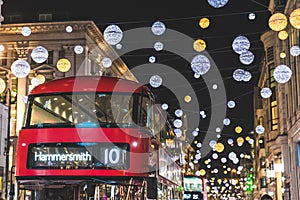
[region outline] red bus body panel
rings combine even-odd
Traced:
[[[146,176],[149,171],[149,156],[150,138],[134,129],[104,128],[45,128],[41,129],[25,129],[20,131],[17,154],[16,167],[16,177],[41,176],[41,177],[48,176],[67,176],[71,177],[82,176]],[[126,143],[130,144],[130,167],[126,170],[91,169],[69,169],[71,170],[63,169],[64,170],[56,169],[27,169],[26,164],[27,164],[28,148],[29,144],[34,143],[56,143],[58,142],[105,142]],[[136,147],[132,146],[133,141],[137,143]]]
[[[92,76],[88,77],[82,76],[76,77],[70,77],[61,79],[57,79],[50,82],[45,83],[38,86],[33,89],[30,94],[46,94],[50,93],[69,92],[93,92],[97,91],[102,92],[132,92],[139,93],[143,92],[142,89],[147,89],[147,87],[144,87],[140,84],[136,82],[117,78],[111,77],[100,77]]]

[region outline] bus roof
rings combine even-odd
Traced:
[[[68,77],[52,80],[48,82],[39,85],[32,89],[30,93],[31,95],[40,94],[50,93],[71,92],[121,92],[140,93],[142,92],[142,88],[146,89],[149,93],[149,89],[147,87],[140,83],[129,80],[119,78],[115,77],[95,76],[75,76],[73,77]]]

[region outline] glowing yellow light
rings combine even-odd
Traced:
[[[288,38],[288,32],[284,30],[283,30],[279,32],[278,33],[278,37],[280,40],[284,40]]]
[[[300,29],[300,8],[298,8],[293,11],[292,12],[289,17],[290,24],[295,28],[298,29]]]
[[[6,88],[6,84],[4,80],[1,78],[0,79],[0,94],[4,92]]]
[[[245,139],[247,141],[249,141],[251,139],[250,136],[246,136]]]
[[[216,151],[220,153],[221,151],[222,153],[224,149],[224,145],[221,143],[217,143],[215,146]]]
[[[188,103],[191,101],[191,96],[187,95],[184,97],[184,101]]]
[[[71,66],[71,64],[69,60],[65,58],[62,58],[58,60],[57,65],[56,65],[58,70],[61,72],[66,72],[70,70]]]
[[[286,58],[286,53],[285,52],[281,52],[280,54],[280,58],[283,58],[281,59]]]
[[[284,14],[280,13],[276,13],[272,15],[271,16],[269,19],[268,24],[271,29],[275,31],[280,31],[286,28],[287,24],[287,18]]]
[[[228,173],[225,169],[223,173],[226,174]]]
[[[242,132],[242,127],[240,126],[236,126],[235,128],[235,132],[239,134],[240,133]]]
[[[205,160],[204,163],[204,164],[208,165],[209,164],[209,160]]]
[[[40,84],[44,83],[46,79],[45,80],[45,76],[41,74],[39,74],[35,77],[39,80]]]
[[[244,143],[244,139],[242,137],[238,137],[237,140],[238,145],[239,144],[243,144]]]
[[[201,176],[204,176],[206,173],[207,172],[203,169],[202,169],[199,171]]]
[[[220,185],[222,183],[222,179],[218,179],[217,181]]]
[[[205,41],[201,39],[196,39],[198,40],[194,41],[193,46],[194,50],[200,52],[206,49],[206,42]]]
[[[205,18],[201,18],[199,22],[199,26],[204,29],[208,28],[210,24],[210,20],[209,19],[204,17]]]

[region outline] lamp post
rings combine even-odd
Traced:
[[[11,91],[8,87],[6,92],[7,96],[7,103],[8,109],[7,132],[6,150],[5,153],[6,159],[5,176],[5,197],[7,197],[7,199],[9,195],[8,192],[8,186],[9,168],[9,159],[10,141],[10,124],[11,106]]]

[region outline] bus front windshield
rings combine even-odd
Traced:
[[[55,126],[62,127],[74,126],[81,127],[96,127],[100,126],[109,127],[113,125],[124,126],[131,126],[135,124],[144,125],[146,124],[147,108],[149,103],[149,99],[137,94],[125,93],[61,93],[59,94],[32,96],[29,99],[27,111],[24,127],[40,127],[38,128]]]

